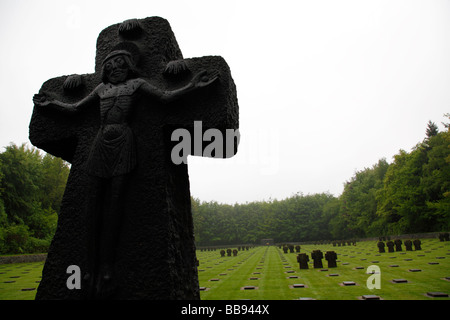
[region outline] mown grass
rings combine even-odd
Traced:
[[[310,298],[320,300],[354,300],[364,295],[376,295],[385,300],[450,300],[450,298],[432,298],[427,296],[426,292],[442,292],[450,294],[450,282],[444,278],[450,277],[450,242],[441,242],[437,239],[424,239],[422,243],[422,251],[406,251],[390,253],[378,253],[375,241],[359,242],[354,246],[334,247],[330,245],[301,245],[301,251],[310,255],[312,250],[320,249],[323,253],[333,249],[338,255],[338,266],[325,271],[313,268],[311,260],[308,270],[300,270],[296,259],[297,253],[285,253],[277,247],[258,247],[243,251],[239,251],[237,257],[220,257],[220,250],[212,251],[197,251],[197,256],[200,262],[199,269],[199,285],[208,289],[201,292],[201,300],[239,300],[243,299],[260,300],[292,300],[302,298]],[[41,277],[43,262],[8,264],[0,265],[0,300],[33,300]],[[376,265],[380,267],[381,289],[367,289],[366,282],[370,274],[365,273],[370,265]],[[352,281],[357,284],[353,286],[342,286],[342,281]],[[406,279],[408,283],[392,283],[392,279]],[[305,288],[292,288],[292,284],[304,284]],[[243,286],[253,286],[257,289],[241,290]],[[420,269],[420,272],[410,272],[409,269]],[[324,258],[323,265],[326,270],[328,264]],[[335,272],[339,276],[328,276]]]
[[[35,297],[37,288],[41,279],[44,262],[31,262],[33,263],[28,263],[6,264],[0,265],[0,300],[33,300]]]
[[[431,298],[426,295],[427,292],[439,292],[450,293],[450,282],[444,278],[450,277],[450,242],[440,242],[436,239],[423,240],[422,251],[406,251],[390,253],[379,253],[375,241],[365,242],[360,242],[355,246],[334,247],[330,245],[303,245],[301,251],[310,254],[312,250],[319,249],[324,253],[329,250],[334,250],[338,255],[338,268],[327,268],[327,262],[323,259],[323,267],[329,271],[321,271],[312,267],[312,260],[307,270],[300,270],[296,259],[297,253],[283,253],[278,247],[260,247],[245,251],[240,251],[237,257],[220,257],[219,251],[198,252],[200,263],[199,280],[201,287],[207,287],[208,291],[201,291],[202,300],[231,300],[248,299],[271,300],[289,300],[303,298],[309,298],[321,300],[353,300],[358,299],[363,295],[376,295],[385,300],[417,300],[444,299],[449,300],[450,298]],[[367,274],[367,268],[371,265],[377,265],[380,269],[381,289],[367,289],[366,282],[371,274]],[[233,270],[227,270],[233,265],[245,262],[245,267],[240,267]],[[406,279],[408,283],[392,283],[392,279]],[[343,281],[353,281],[357,285],[347,286],[342,286]],[[245,285],[257,286],[252,290],[240,290]],[[305,284],[304,288],[291,288],[292,284]],[[409,269],[420,269],[420,272],[410,272]],[[257,276],[259,280],[248,280],[253,276]],[[209,281],[213,278],[219,278],[219,281]],[[328,276],[335,273],[339,276]],[[294,275],[298,278],[288,278]],[[219,275],[226,272],[226,276]],[[258,275],[253,274],[260,271]]]

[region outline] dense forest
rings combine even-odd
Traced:
[[[11,143],[0,156],[0,254],[9,253],[23,253],[46,252],[56,229],[57,218],[69,171],[69,165],[61,159],[48,154],[44,155],[34,148],[29,148],[24,144],[17,146]]]
[[[258,243],[263,238],[272,238],[277,242],[294,242],[324,240],[340,240],[410,233],[450,231],[450,124],[444,124],[447,131],[439,132],[435,123],[429,122],[425,134],[425,138],[409,152],[400,149],[390,164],[383,158],[371,167],[355,172],[354,176],[344,183],[344,190],[338,198],[328,193],[310,194],[297,193],[283,200],[274,199],[233,205],[214,202],[203,202],[198,199],[192,199],[192,208],[196,241],[198,246]],[[69,165],[60,159],[23,145],[19,146],[11,144],[0,155],[0,254],[46,252],[55,231],[59,209],[69,171]]]
[[[449,124],[444,124],[446,131],[438,133],[438,127],[429,121],[424,140],[416,145],[411,152],[401,150],[393,158],[392,164],[381,158],[373,167],[356,172],[345,184],[342,194],[338,197],[326,193],[307,195],[298,192],[285,200],[272,200],[231,205],[214,202],[202,202],[197,199],[193,199],[193,210],[195,234],[198,246],[246,243],[259,243],[260,239],[272,238],[277,242],[295,242],[321,240],[339,240],[411,233],[446,231],[450,230],[450,139]]]

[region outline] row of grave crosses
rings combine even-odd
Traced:
[[[395,246],[395,251],[402,251],[402,241],[399,239],[395,239],[394,241],[390,240],[386,242],[386,245],[383,241],[379,241],[377,244],[378,249],[380,253],[384,253],[385,251],[385,246],[389,247],[388,248],[388,252],[394,252],[394,248]],[[413,251],[413,244],[415,250],[421,250],[421,240],[419,239],[414,239],[413,241],[409,240],[405,240],[404,243],[406,251]]]
[[[316,268],[323,268],[323,265],[322,260],[324,257],[323,253],[319,250],[313,250],[311,253],[311,257],[313,261],[313,267]],[[337,255],[335,251],[327,251],[325,254],[325,260],[327,260],[328,264],[328,268],[333,268],[337,267],[336,260],[337,262]],[[308,269],[309,256],[305,253],[299,253],[297,256],[297,261],[300,265],[300,269]]]

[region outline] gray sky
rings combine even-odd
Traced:
[[[239,152],[234,158],[224,160],[195,157],[188,158],[192,196],[202,200],[229,203],[286,198],[297,192],[307,194],[329,192],[337,196],[342,192],[344,183],[354,175],[355,171],[370,167],[383,157],[390,161],[401,148],[408,151],[424,138],[427,120],[435,122],[443,130],[444,113],[450,112],[450,0],[341,1],[337,0],[219,1],[147,1],[84,1],[0,0],[0,37],[2,45],[0,83],[2,102],[0,109],[0,146],[28,141],[28,126],[33,107],[32,97],[46,80],[63,75],[94,72],[95,45],[99,32],[108,26],[130,18],[161,16],[169,21],[185,58],[213,55],[223,56],[229,64],[239,94],[241,142]]]

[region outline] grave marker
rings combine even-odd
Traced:
[[[333,268],[337,267],[336,260],[337,260],[337,256],[336,252],[332,251],[327,251],[325,255],[325,259],[327,260],[328,264],[328,268]]]
[[[313,250],[311,254],[311,258],[313,259],[313,264],[314,268],[323,268],[323,264],[322,261],[323,257],[323,253],[319,250]]]
[[[380,297],[375,295],[363,295],[361,298],[364,300],[380,300]]]
[[[449,295],[447,293],[439,292],[427,292],[427,295],[431,297],[448,297]]]
[[[297,262],[299,263],[300,269],[307,269],[309,268],[308,265],[309,258],[307,254],[305,253],[301,253],[297,255]]]

